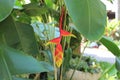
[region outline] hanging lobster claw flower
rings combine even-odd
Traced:
[[[72,34],[67,31],[63,30],[60,30],[60,35],[63,36],[71,36],[76,38],[76,36]]]
[[[63,59],[63,52],[61,44],[57,44],[55,50],[55,62],[57,67],[59,68],[61,66]]]
[[[46,43],[46,46],[50,44],[59,44],[61,40],[61,37],[56,37],[58,38],[55,38]]]
[[[64,30],[62,30],[62,27],[64,23],[63,24],[65,11],[64,7],[62,7],[61,16],[60,17],[59,24],[60,36],[49,41],[46,45],[46,46],[50,44],[56,44],[55,52],[53,56],[55,59],[55,63],[58,68],[60,67],[63,61],[63,52],[61,44],[60,44],[62,36],[71,36],[76,38],[76,36]]]

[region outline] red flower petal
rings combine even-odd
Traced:
[[[58,38],[55,38],[46,43],[46,45],[53,44],[51,43],[55,44],[59,44],[61,40],[61,37],[56,37]]]
[[[62,36],[69,36],[76,37],[76,36],[72,34],[67,31],[63,30],[60,30],[61,37]]]

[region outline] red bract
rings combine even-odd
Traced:
[[[67,31],[61,29],[60,31],[60,35],[63,36],[71,36],[75,37],[75,36]]]
[[[62,63],[63,56],[63,52],[61,44],[57,44],[55,50],[55,54],[54,54],[57,67],[60,67]]]
[[[49,41],[46,45],[48,45],[52,43],[55,44],[59,44],[61,40],[61,37],[56,37],[58,38],[55,38]]]

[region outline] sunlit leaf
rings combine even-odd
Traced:
[[[46,5],[51,8],[53,7],[53,0],[45,0]]]
[[[112,52],[112,54],[114,54],[116,56],[120,56],[120,50],[116,44],[112,41],[110,40],[106,37],[102,37],[100,40],[100,41],[108,50]]]
[[[105,5],[99,0],[64,0],[68,11],[68,13],[72,19],[74,24],[75,24],[78,31],[85,37],[90,40],[96,40],[100,39],[100,38],[103,34],[105,29],[106,23],[106,18],[107,18]]]

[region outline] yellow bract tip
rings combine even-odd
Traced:
[[[61,66],[62,62],[62,60],[60,60],[56,62],[56,66],[59,68]]]

